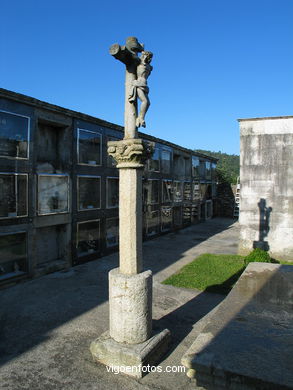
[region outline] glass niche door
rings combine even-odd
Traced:
[[[166,206],[162,206],[161,209],[161,230],[162,232],[169,231],[172,229],[172,219],[173,219],[172,215],[173,215],[172,211],[172,207]]]
[[[9,278],[24,275],[27,271],[27,243],[26,232],[19,232],[15,233],[1,234],[0,237],[0,281]]]
[[[148,205],[154,204],[158,204],[159,202],[159,180],[157,179],[147,179],[149,180],[144,180],[143,185],[143,195],[144,203]]]
[[[173,181],[164,179],[163,181],[162,179],[162,203],[168,203],[172,202],[172,194],[173,190],[172,186],[172,182]]]
[[[151,157],[148,161],[148,170],[151,171],[156,172],[160,172],[160,149],[156,147],[155,148],[153,154]]]
[[[4,173],[0,173],[0,219],[7,218],[11,218],[22,217],[27,216],[28,188],[28,174]]]
[[[145,227],[146,235],[148,236],[152,236],[156,235],[160,233],[160,212],[158,206],[153,206],[149,205],[145,214]]]
[[[182,207],[180,206],[177,206],[173,207],[173,222],[174,228],[180,228],[182,225]]]
[[[163,174],[168,174],[171,172],[171,168],[172,152],[168,150],[163,149],[161,152],[161,170]]]
[[[119,242],[119,218],[117,217],[113,217],[115,218],[108,218],[106,221],[106,246],[107,248],[114,247],[118,246]]]
[[[107,177],[106,186],[106,202],[107,208],[115,208],[119,207],[119,178],[117,177]]]
[[[77,190],[78,194],[78,211],[92,210],[100,208],[101,200],[101,178],[98,176],[78,176],[78,186]]]
[[[65,213],[69,212],[69,178],[67,175],[45,174],[38,174],[38,206],[37,210],[39,215],[53,214],[60,213]]]
[[[77,238],[76,242],[77,252],[78,257],[98,253],[100,248],[100,221],[98,218],[97,220],[93,220],[81,222],[77,223]]]
[[[97,166],[101,165],[102,153],[102,135],[98,132],[78,128],[78,141],[77,145],[78,161],[79,164],[88,165],[92,165]]]
[[[174,181],[173,184],[173,201],[177,203],[182,202],[183,200],[183,183],[180,181]]]
[[[190,202],[192,199],[192,193],[191,182],[187,181],[185,181],[183,185],[183,200],[186,202]]]
[[[25,116],[3,111],[0,110],[0,157],[4,157],[20,159],[27,159],[29,151],[29,136],[30,118]]]

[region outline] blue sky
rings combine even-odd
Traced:
[[[108,47],[114,43],[124,44],[127,36],[137,36],[154,55],[152,64],[154,68],[149,80],[151,105],[146,117],[147,127],[144,132],[193,149],[197,148],[239,154],[239,129],[237,118],[293,115],[293,57],[292,53],[293,23],[293,0],[155,0],[144,1],[60,0],[20,0],[11,1],[4,0],[1,5],[0,46],[1,53],[0,70],[1,87],[31,96],[55,104],[92,115],[108,121],[123,125],[124,91],[124,66],[108,54]]]

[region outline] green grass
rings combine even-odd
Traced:
[[[231,290],[246,267],[245,264],[245,257],[238,255],[231,255],[223,254],[219,255],[211,254],[202,254],[193,261],[168,278],[162,283],[179,287],[192,288],[204,291],[226,294]],[[276,263],[293,265],[293,263],[289,263],[284,261],[272,261]]]
[[[229,292],[232,288],[245,268],[243,256],[235,255],[225,255],[203,254],[164,281],[163,283],[179,287],[192,288],[225,294]]]
[[[272,262],[284,265],[293,265],[293,262],[285,261],[278,261],[276,260]]]

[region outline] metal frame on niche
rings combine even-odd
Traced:
[[[0,172],[0,177],[1,175],[20,176],[26,176],[26,214],[22,215],[17,215],[4,217],[0,216],[0,220],[5,219],[19,218],[23,218],[28,217],[28,173],[7,172],[6,172]],[[16,199],[16,215],[17,213],[17,197]],[[15,196],[16,198],[16,193]]]
[[[192,184],[191,180],[183,180],[183,202],[191,202],[192,200]],[[186,193],[185,185],[187,184],[191,187],[189,189],[190,191],[189,198],[187,198],[185,197]]]
[[[157,195],[158,201],[156,202],[148,202],[144,199],[145,204],[150,205],[157,205],[161,202],[159,201],[160,197],[160,179],[156,178],[145,178],[143,183],[144,185],[149,182],[154,181],[156,181],[158,184],[158,191]]]
[[[184,191],[183,185],[184,181],[180,180],[173,180],[173,203],[178,204],[178,203],[182,203],[184,198],[184,196],[183,189]],[[179,183],[181,192],[181,198],[178,200],[175,195],[175,183]]]
[[[163,174],[171,174],[172,170],[172,164],[173,154],[173,150],[169,148],[163,147],[161,148],[160,159],[160,169]],[[169,171],[167,172],[164,171],[163,166],[164,166],[163,161],[163,153],[167,153],[165,152],[169,153],[170,157],[170,159],[165,161],[169,161]]]
[[[161,220],[161,232],[164,232],[172,230],[173,220],[173,208],[170,204],[170,206],[161,206],[161,214],[160,212]],[[164,223],[163,221],[163,217],[170,217],[171,219],[170,218],[171,227],[169,228],[163,228]]]
[[[200,164],[200,160],[198,156],[192,156],[191,169],[191,175],[194,179],[198,179],[198,181],[200,177],[199,168]],[[196,161],[199,163],[197,164],[193,163]]]
[[[101,219],[99,218],[97,219],[92,219],[84,221],[77,222],[76,229],[76,246],[77,256],[80,257],[86,256],[92,253],[98,253],[100,250],[101,244],[100,246],[101,236]],[[94,251],[90,253],[86,253],[84,254],[78,255],[78,244],[79,226],[82,224],[91,223],[94,222],[98,222],[98,226],[99,236],[98,238],[99,242],[99,247],[97,251]]]
[[[82,128],[77,128],[77,159],[78,165],[93,166],[102,166],[102,133],[95,131]],[[80,142],[79,144],[80,136],[80,131],[81,131],[94,134],[99,135],[100,139],[100,147],[99,145],[100,151],[100,160],[98,163],[94,163],[92,164],[88,163],[80,162],[80,150],[79,152],[80,146]]]
[[[119,186],[119,177],[115,176],[117,177],[107,176],[106,179],[106,208],[109,209],[115,209],[119,208],[119,201],[117,205],[118,206],[109,206],[108,203],[108,199],[109,189],[108,180],[111,179],[116,179],[118,182],[118,188]],[[118,189],[118,200],[119,198],[119,187]]]
[[[101,209],[101,200],[102,202],[101,195],[101,176],[97,175],[84,175],[81,174],[77,175],[77,208],[78,212],[89,211],[93,210],[97,210]],[[80,178],[97,179],[99,179],[99,207],[88,208],[82,209],[79,208],[80,198]]]
[[[114,217],[106,218],[105,233],[105,237],[106,247],[109,248],[110,248],[118,246],[119,242],[119,217],[118,216]],[[107,239],[107,221],[111,221],[109,220],[117,220],[118,222],[118,242],[117,244],[109,245],[108,246]]]
[[[54,174],[42,173],[38,173],[37,176],[37,205],[36,209],[37,215],[41,216],[44,215],[48,215],[65,214],[70,212],[70,208],[69,187],[69,175],[67,174]],[[39,181],[40,177],[63,177],[67,178],[67,210],[65,211],[47,212],[49,213],[41,213],[39,209],[39,193],[40,195],[39,186]]]
[[[145,218],[145,227],[146,235],[149,237],[153,236],[160,233],[161,228],[160,223],[160,209],[156,209],[158,210],[152,210],[147,212]],[[148,232],[149,228],[149,215],[155,215],[153,214],[157,214],[156,219],[157,217],[157,225],[158,231],[154,233],[150,233]]]
[[[173,201],[173,180],[171,179],[162,179],[162,191],[161,204],[168,203],[172,203]],[[170,182],[171,184],[170,198],[169,200],[165,200],[164,197],[164,183],[166,182]]]
[[[27,125],[27,156],[25,157],[16,157],[0,155],[0,158],[4,158],[16,160],[27,160],[29,159],[30,143],[30,126],[31,118],[28,116],[16,113],[13,112],[0,109],[0,113],[1,112],[15,116],[17,116],[25,118],[28,120]]]
[[[28,232],[25,230],[22,230],[18,231],[11,231],[3,233],[0,233],[0,238],[3,237],[13,235],[24,234],[25,236],[25,266],[26,270],[24,271],[20,271],[21,274],[19,275],[12,275],[10,276],[8,275],[12,273],[8,273],[6,276],[5,272],[0,278],[1,281],[2,277],[4,279],[8,279],[11,277],[21,276],[27,274],[29,271],[29,267],[28,260],[29,262],[28,253]]]
[[[161,149],[157,146],[156,145],[154,151],[157,152],[158,152],[158,160],[153,160],[151,156],[151,159],[150,157],[147,164],[147,168],[149,172],[151,172],[160,173],[161,169]],[[159,169],[158,170],[152,169],[151,170],[150,166],[152,160],[154,161],[158,161],[159,167]]]

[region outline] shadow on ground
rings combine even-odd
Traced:
[[[108,328],[108,308],[106,304],[108,297],[108,281],[107,276],[110,269],[117,267],[118,263],[118,253],[102,258],[90,263],[77,266],[66,272],[60,272],[29,281],[0,291],[0,303],[1,307],[0,326],[1,339],[0,344],[0,364],[2,365],[26,352],[53,337],[58,328],[70,323],[86,314],[85,321],[80,320],[79,328],[76,332],[86,332],[90,342]],[[230,228],[234,221],[230,219],[214,219],[205,223],[189,227],[176,233],[172,233],[149,241],[144,244],[144,256],[145,268],[153,270],[154,274],[178,261],[186,251],[200,244],[214,235]],[[155,328],[169,327],[175,336],[174,346],[179,343],[192,328],[193,324],[215,306],[215,299],[211,299],[208,293],[203,293],[154,323]],[[224,298],[220,295],[216,300],[216,304]],[[202,306],[202,299],[206,300],[206,304]]]
[[[237,272],[220,284],[216,284],[209,286],[205,289],[206,292],[223,294],[225,295],[229,293],[232,289],[234,285],[237,281],[245,269],[245,266],[243,266],[242,269]]]
[[[153,321],[153,330],[161,330],[167,328],[171,331],[172,339],[171,347],[167,354],[171,354],[192,330],[195,324],[196,323],[218,305],[225,297],[225,295],[219,294],[214,294],[206,292],[202,292],[185,304],[159,319]]]

